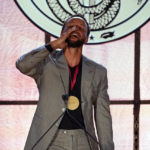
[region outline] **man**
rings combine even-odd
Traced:
[[[25,147],[25,150],[66,150],[98,150],[99,148],[102,150],[114,150],[114,147],[112,133],[112,123],[109,105],[109,98],[107,92],[107,73],[105,68],[82,55],[82,50],[83,44],[87,42],[89,33],[89,26],[85,19],[79,15],[75,15],[68,19],[63,26],[60,38],[30,52],[21,57],[16,63],[17,68],[23,73],[34,78],[37,84],[40,95],[38,104],[32,123]],[[60,51],[54,51],[57,49],[63,49]]]

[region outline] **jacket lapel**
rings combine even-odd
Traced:
[[[82,69],[82,73],[81,88],[81,103],[83,115],[85,115],[86,111],[85,113],[85,104],[88,99],[88,92],[91,86],[93,80],[96,67],[95,65],[91,65],[93,64],[84,56],[83,55]]]
[[[89,89],[94,76],[96,66],[91,63],[85,56],[82,56],[82,70],[81,87],[81,100],[83,104],[85,100],[86,101],[88,95],[88,91]],[[63,94],[68,94],[69,86],[69,72],[67,62],[65,57],[63,51],[59,52],[58,53],[56,56],[56,64],[58,68],[58,70],[60,73],[60,77],[62,81],[62,86],[64,86],[63,88],[65,93]],[[84,108],[85,107],[81,108],[84,109]]]
[[[88,92],[89,89],[91,84],[94,77],[95,70],[96,66],[91,63],[85,56],[82,56],[82,70],[81,87],[81,98],[82,104],[83,105],[85,104],[83,103],[87,100]],[[64,86],[63,88],[65,93],[63,94],[68,94],[69,86],[69,72],[67,62],[65,57],[63,51],[59,52],[58,53],[56,56],[56,64],[60,73],[60,77],[62,81],[62,86]],[[84,106],[83,106],[82,107],[82,111],[84,112]]]
[[[62,87],[63,86],[62,88],[64,89],[64,94],[68,94],[69,86],[69,72],[67,62],[65,57],[63,51],[57,53],[59,54],[56,56],[56,64],[58,68],[58,70],[60,74],[60,79],[62,83]]]
[[[84,100],[85,97],[83,97],[83,94],[87,95],[89,89],[93,78],[94,77],[95,69],[96,68],[93,64],[92,66],[92,63],[88,60],[89,59],[84,56],[83,57],[82,68],[82,73],[81,88],[81,92],[83,100]]]

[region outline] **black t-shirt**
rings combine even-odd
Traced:
[[[69,84],[69,96],[76,96],[79,100],[79,107],[75,110],[68,110],[70,115],[66,112],[65,113],[60,124],[59,129],[69,129],[67,130],[76,129],[81,129],[85,128],[82,112],[81,107],[81,84],[82,68],[82,61],[81,59],[79,66],[79,70],[76,78],[76,82],[72,90],[71,89],[71,84],[70,77],[69,79],[70,83]],[[71,78],[72,78],[71,80],[73,80],[74,74],[77,66],[73,67],[69,67],[71,72]],[[81,125],[80,127],[77,123],[78,121]],[[73,117],[76,121],[75,121],[71,118]],[[70,117],[71,114],[72,117]]]

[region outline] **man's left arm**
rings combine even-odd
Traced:
[[[97,131],[98,137],[100,144],[100,146],[101,150],[114,150],[113,136],[112,127],[112,116],[111,118],[109,103],[110,105],[109,97],[107,92],[108,86],[107,75],[107,71],[104,67],[103,70],[101,73],[102,77],[99,83],[98,88],[98,93],[95,105],[95,119]]]

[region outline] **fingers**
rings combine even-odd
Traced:
[[[69,34],[77,29],[76,28],[75,26],[73,27],[66,32],[68,34]]]
[[[70,36],[70,34],[76,30],[76,27],[75,26],[69,29],[65,32],[62,33],[61,37],[56,40],[55,42],[56,48],[59,48],[63,49],[68,46],[67,45],[66,39]]]
[[[76,30],[76,29],[75,25],[74,27],[70,28],[68,31],[63,33],[62,35],[66,40],[72,32]]]

